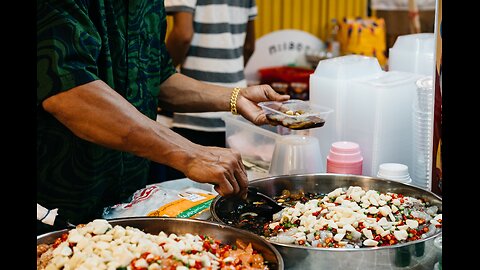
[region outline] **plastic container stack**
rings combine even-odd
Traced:
[[[416,83],[417,88],[413,106],[413,156],[414,161],[413,168],[413,184],[419,187],[429,190],[431,189],[432,165],[433,155],[432,151],[433,143],[433,113],[434,98],[433,79],[431,75],[420,79]]]
[[[338,141],[352,141],[358,143],[362,150],[363,160],[363,175],[375,176],[380,164],[390,162],[404,164],[413,169],[413,138],[412,105],[414,101],[416,90],[416,81],[422,76],[414,73],[395,71],[386,72],[382,70],[376,58],[357,55],[348,55],[320,61],[314,73],[310,77],[310,103],[331,107],[333,111],[323,128],[317,129],[311,129],[312,134],[319,139],[322,155],[326,157],[332,143]]]
[[[389,58],[388,63],[390,71],[402,71],[415,73],[427,76],[433,76],[435,64],[434,60],[435,42],[434,33],[421,33],[417,34],[403,35],[397,38],[392,48],[389,49]]]

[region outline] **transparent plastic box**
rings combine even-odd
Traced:
[[[321,127],[324,125],[328,116],[333,110],[325,106],[315,105],[303,100],[292,99],[284,102],[271,101],[258,103],[259,106],[262,107],[270,124],[275,126],[280,125],[295,130],[300,130]]]
[[[266,170],[268,170],[270,166],[275,145],[276,139],[282,136],[277,127],[268,125],[257,126],[247,120],[241,116],[237,115],[225,115],[221,118],[224,120],[226,129],[226,146],[237,151],[242,155],[242,159]]]

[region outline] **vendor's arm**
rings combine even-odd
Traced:
[[[173,27],[166,41],[166,45],[167,49],[171,56],[173,65],[176,66],[183,63],[187,54],[194,33],[193,24],[193,13],[187,12],[177,12],[172,14],[173,20]]]
[[[169,77],[161,86],[159,106],[171,111],[184,112],[221,111],[230,111],[230,97],[233,89],[231,88],[204,83],[178,73]],[[289,99],[289,95],[281,95],[276,92],[268,85],[256,85],[241,89],[237,99],[237,107],[238,113],[257,125],[266,124],[267,120],[262,110],[256,103],[266,101],[284,101]]]
[[[255,21],[251,20],[247,23],[247,27],[245,41],[243,48],[244,66],[246,66],[249,60],[253,54],[255,49],[255,44],[256,40],[255,35]]]
[[[248,182],[247,176],[238,153],[230,149],[213,147],[205,147],[193,143],[142,114],[127,101],[101,80],[96,80],[49,97],[42,102],[43,108],[54,116],[80,138],[105,146],[122,151],[127,151],[160,163],[165,164],[184,172],[187,177],[198,182],[214,184],[218,193],[222,195],[229,195],[244,192]]]

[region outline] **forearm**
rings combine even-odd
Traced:
[[[187,55],[191,42],[194,33],[193,26],[193,14],[189,12],[178,12],[173,15],[173,27],[166,41],[166,45],[167,49],[170,54],[174,67],[183,63]]]
[[[168,110],[176,112],[185,112],[230,111],[230,101],[233,88],[214,85],[198,81],[181,74],[174,74],[160,85],[159,106]],[[268,123],[264,113],[257,103],[264,101],[284,101],[289,99],[289,95],[280,95],[273,90],[270,86],[266,85],[256,85],[241,89],[236,100],[236,104],[237,112],[245,118],[253,123],[260,125]]]
[[[175,67],[183,63],[186,57],[188,50],[190,46],[190,42],[188,42],[177,36],[182,35],[174,28],[168,38],[166,42],[167,51],[168,51],[172,59],[173,64]]]
[[[243,49],[244,65],[245,67],[254,52],[255,48],[255,41],[256,43],[255,36],[255,24],[253,20],[248,22],[247,27],[246,36]]]
[[[159,106],[168,110],[179,112],[192,112],[215,111],[230,111],[230,96],[233,89],[228,87],[219,86],[211,84],[204,83],[181,74],[177,73],[169,77],[160,87],[159,102]]]
[[[188,163],[192,158],[193,149],[197,146],[174,132],[142,114],[126,100],[102,81],[95,81],[71,89],[46,99],[43,103],[43,107],[79,137],[88,141],[111,148],[132,153],[139,156],[183,170],[182,165]]]

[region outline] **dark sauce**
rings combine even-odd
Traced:
[[[297,117],[299,118],[291,117],[287,117],[280,115],[271,113],[273,114],[267,114],[266,116],[270,124],[275,126],[277,125],[281,125],[294,130],[298,130],[314,128],[321,127],[325,124],[325,120],[317,116]]]
[[[222,209],[216,209],[217,212],[222,221],[234,227],[247,230],[259,235],[264,235],[264,227],[268,225],[273,219],[271,208],[268,204],[268,202],[260,197],[251,198],[247,197],[247,199],[243,200],[236,198],[223,198],[223,201],[218,205],[222,205]],[[305,193],[303,191],[293,194],[288,190],[284,190],[281,195],[273,197],[278,203],[286,207],[293,207],[298,202],[305,203],[310,200],[322,198],[326,194],[320,193],[313,193],[309,192]]]

